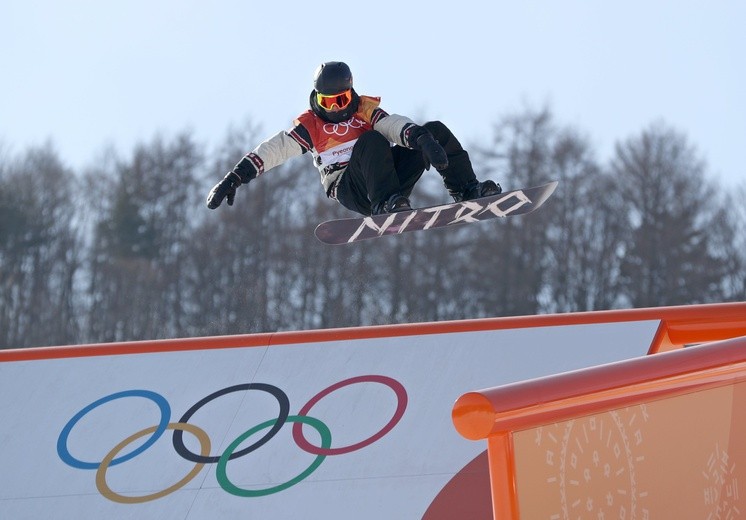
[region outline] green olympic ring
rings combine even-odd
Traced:
[[[317,455],[311,465],[298,475],[284,483],[266,489],[252,490],[239,488],[229,480],[226,470],[227,462],[232,454],[242,442],[256,433],[275,424],[276,420],[272,419],[252,428],[233,441],[227,448],[218,461],[216,473],[219,484],[228,493],[242,497],[257,497],[269,495],[282,491],[302,481],[317,469],[327,455]],[[326,449],[331,446],[331,433],[328,427],[318,419],[307,416],[288,416],[286,422],[303,423],[313,427],[318,431],[321,437],[322,448]]]

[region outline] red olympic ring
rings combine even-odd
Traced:
[[[351,378],[341,381],[323,390],[310,399],[296,415],[305,417],[313,406],[330,393],[342,387],[361,382],[372,382],[384,384],[392,389],[397,397],[397,407],[392,417],[384,427],[372,436],[357,443],[346,446],[334,448],[325,448],[316,446],[307,441],[303,435],[301,422],[294,422],[292,430],[293,439],[300,448],[312,454],[321,455],[336,455],[343,454],[358,450],[375,442],[389,432],[401,419],[407,406],[408,398],[405,388],[397,381],[389,377],[378,375],[365,375]]]

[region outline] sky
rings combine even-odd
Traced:
[[[126,155],[137,143],[147,143],[157,135],[172,136],[187,130],[210,151],[225,139],[228,129],[252,120],[264,138],[290,127],[294,117],[306,110],[315,67],[323,61],[345,61],[351,66],[357,92],[381,97],[385,111],[406,115],[421,123],[434,118],[445,122],[463,143],[488,143],[496,120],[511,114],[548,106],[558,124],[575,127],[590,140],[600,162],[610,159],[615,143],[637,135],[659,120],[685,134],[707,164],[709,177],[731,186],[746,183],[746,29],[746,2],[739,0],[658,0],[595,1],[565,0],[353,1],[325,0],[320,2],[236,0],[2,0],[0,12],[0,152],[17,154],[32,146],[52,145],[67,166],[79,170],[93,165],[109,146]]]

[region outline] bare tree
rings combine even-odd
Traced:
[[[94,224],[89,270],[88,299],[91,303],[88,321],[90,338],[95,341],[115,341],[180,336],[186,328],[189,302],[183,269],[187,247],[192,235],[191,226],[193,211],[197,204],[196,173],[202,160],[198,147],[187,134],[181,134],[170,143],[157,136],[150,144],[137,146],[130,160],[118,160],[113,163],[113,171],[92,171],[87,182],[98,185],[105,202]]]
[[[659,122],[650,126],[639,135],[617,144],[611,167],[616,189],[622,196],[627,207],[626,222],[632,232],[624,248],[624,258],[621,268],[621,288],[632,307],[643,307],[716,301],[722,299],[721,282],[725,273],[725,260],[721,251],[716,250],[710,232],[719,226],[719,202],[716,189],[705,177],[706,166],[684,135]]]
[[[480,285],[490,289],[483,294],[484,310],[491,315],[537,314],[542,309],[541,294],[547,290],[548,278],[548,233],[552,213],[550,204],[539,212],[515,219],[509,218],[499,224],[499,229],[491,231],[490,235],[481,238],[481,248],[475,252],[471,262],[480,269],[468,286],[480,287],[479,278],[491,279],[492,283]],[[558,174],[554,161],[554,150],[559,132],[548,108],[537,111],[531,109],[505,118],[496,125],[492,144],[487,148],[479,147],[475,156],[484,174],[501,180],[506,190],[534,186],[556,179]],[[566,188],[563,184],[555,198],[564,197]]]
[[[720,251],[726,260],[726,272],[723,282],[724,299],[740,301],[746,300],[746,183],[743,183],[725,197],[719,216],[716,219],[718,226],[710,232],[716,249]]]
[[[560,182],[560,193],[545,210],[550,216],[547,238],[549,249],[549,283],[544,295],[543,309],[553,312],[564,312],[612,308],[617,305],[617,284],[620,266],[619,250],[624,240],[627,229],[621,222],[620,215],[624,215],[624,205],[609,176],[602,172],[587,141],[570,128],[559,132],[552,143],[552,168]]]
[[[71,171],[63,166],[52,146],[31,149],[21,158],[8,165],[0,166],[0,281],[0,347],[17,347],[72,343],[78,339],[77,312],[74,284],[81,263],[80,238],[75,227],[75,210],[73,199],[77,182]]]

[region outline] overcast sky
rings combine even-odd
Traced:
[[[211,147],[222,141],[229,126],[253,119],[267,136],[289,127],[293,118],[306,109],[314,69],[321,61],[342,60],[352,67],[357,92],[382,97],[382,107],[390,112],[445,121],[465,144],[487,140],[496,119],[524,108],[550,106],[559,124],[573,125],[588,136],[603,162],[610,157],[615,142],[637,134],[659,119],[687,135],[707,162],[712,178],[741,186],[746,178],[746,1],[672,1],[481,0],[439,1],[353,1],[146,0],[1,0],[0,11],[0,141],[12,154],[51,141],[64,162],[75,169],[90,165],[107,145],[127,154],[136,143],[190,129],[199,142]],[[247,152],[258,143],[246,143]]]

